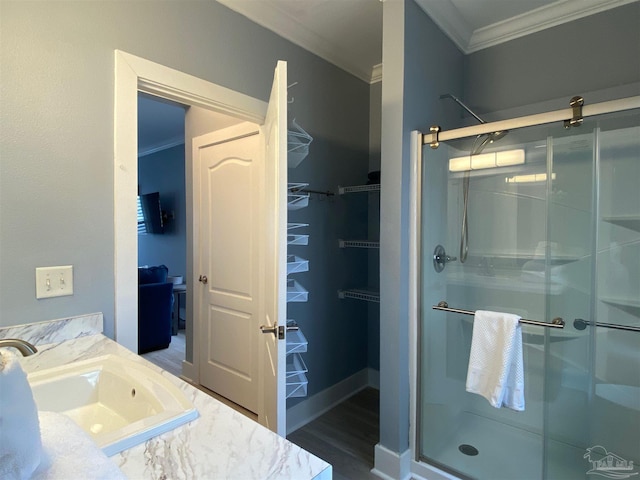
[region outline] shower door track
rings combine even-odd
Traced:
[[[569,120],[574,118],[575,108],[570,108],[488,123],[445,131],[441,131],[439,126],[433,126],[430,130],[431,134],[427,133],[422,133],[422,143],[437,149],[439,142],[492,133],[500,131],[511,130],[533,126]],[[583,106],[581,118],[640,108],[640,96],[634,96],[625,98]]]

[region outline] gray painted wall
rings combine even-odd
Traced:
[[[138,265],[154,265],[165,264],[169,269],[169,275],[186,275],[186,202],[185,179],[185,146],[182,144],[138,159],[138,182],[140,194],[159,192],[161,205],[163,210],[174,215],[174,219],[166,222],[163,234],[147,234],[138,236]]]
[[[557,98],[564,99],[561,104],[539,106],[540,110],[529,112],[535,113],[568,107],[570,98],[579,94],[584,96],[586,102],[604,101],[609,98],[586,95],[590,92],[633,84],[640,81],[640,1],[555,27],[471,54],[465,58],[464,95],[465,101],[476,113],[495,112],[525,105],[533,105]],[[626,92],[625,95],[640,94],[640,90],[636,87],[634,92]]]
[[[114,335],[113,124],[114,49],[119,49],[267,101],[277,60],[288,60],[288,83],[298,82],[290,112],[315,138],[311,154],[292,175],[294,180],[309,181],[314,188],[331,190],[366,178],[368,157],[369,85],[214,2],[3,2],[0,20],[1,105],[0,222],[0,325],[11,325],[98,311],[104,312],[106,335]],[[310,342],[307,360],[311,394],[324,388],[366,366],[366,306],[338,302],[336,290],[348,282],[350,273],[339,263],[337,239],[351,223],[346,204],[312,199],[310,209],[299,216],[311,222],[309,256],[312,271],[300,278],[311,291],[309,304],[297,306],[294,312]],[[37,302],[34,293],[34,270],[36,266],[74,264],[75,295]]]
[[[380,326],[382,342],[380,348],[381,402],[380,439],[381,445],[394,452],[403,452],[409,447],[409,352],[408,287],[409,168],[410,164],[409,136],[412,130],[424,130],[437,121],[444,127],[457,126],[458,117],[448,111],[439,99],[439,94],[449,92],[459,95],[463,86],[463,55],[420,8],[411,0],[404,0],[399,2],[385,2],[383,61],[385,67],[382,94],[382,193],[381,216],[381,311]]]

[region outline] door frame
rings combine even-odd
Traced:
[[[137,130],[138,119],[137,102],[138,92],[144,92],[190,106],[196,106],[262,125],[265,119],[267,103],[263,101],[193,76],[119,50],[115,50],[114,113],[114,331],[115,341],[134,352],[138,351],[138,326],[137,322],[138,294],[137,276],[138,252],[136,199],[138,182]],[[193,291],[195,283],[193,253],[198,247],[198,230],[194,220],[192,159],[188,148],[186,161],[187,269],[186,276],[188,288],[187,297],[187,315],[194,319],[192,340],[200,337],[200,322],[193,315],[196,306]],[[183,361],[183,376],[197,383],[199,379],[199,347],[196,341],[192,341],[193,363]]]

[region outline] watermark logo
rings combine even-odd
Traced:
[[[609,478],[618,479],[626,479],[636,475],[639,473],[634,467],[633,461],[628,461],[612,452],[608,452],[604,447],[597,445],[586,449],[587,450],[583,457],[591,463],[592,467],[586,474],[598,475]]]

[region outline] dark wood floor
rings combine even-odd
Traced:
[[[372,388],[365,388],[318,418],[287,436],[287,439],[326,461],[333,466],[333,480],[378,479],[369,472],[374,467],[374,448],[379,440],[379,391]],[[173,337],[169,348],[144,354],[143,358],[180,377],[185,346],[184,331],[180,331],[178,336]],[[256,421],[257,417],[253,414],[201,386],[193,385]]]
[[[338,480],[378,479],[369,472],[374,467],[374,448],[379,440],[379,391],[372,388],[366,388],[340,404],[315,420],[287,436],[290,441],[328,462],[333,465],[333,479]]]

